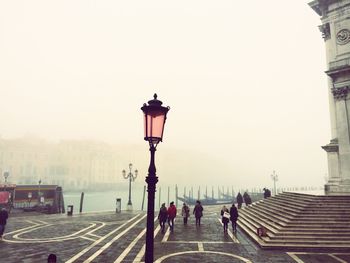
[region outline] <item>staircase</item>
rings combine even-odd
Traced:
[[[346,251],[350,251],[350,196],[320,196],[287,192],[285,192],[276,196],[256,202],[249,206],[239,210],[238,226],[245,232],[262,248],[271,249],[287,249],[300,250],[321,249]],[[266,236],[261,237],[257,235],[257,228],[264,227],[266,230]]]

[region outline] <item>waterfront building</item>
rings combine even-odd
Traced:
[[[350,194],[350,107],[349,103],[350,97],[350,6],[350,0],[316,0],[309,3],[311,7],[321,18],[322,23],[319,27],[325,42],[327,62],[328,67],[326,73],[328,76],[328,84],[329,102],[331,125],[331,138],[330,143],[321,147],[327,152],[328,162],[328,181],[325,186],[325,190],[326,194]]]
[[[33,138],[10,139],[0,139],[0,170],[1,174],[6,171],[10,172],[9,182],[17,184],[36,184],[40,181],[44,184],[52,184],[62,186],[64,190],[80,190],[89,189],[96,190],[115,189],[120,174],[122,169],[121,159],[116,147],[104,143],[89,141],[67,140],[56,143],[51,143],[41,139]],[[122,179],[120,175],[120,183]]]

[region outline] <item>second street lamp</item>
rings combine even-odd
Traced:
[[[271,177],[274,182],[274,193],[275,197],[277,193],[276,185],[276,181],[278,181],[278,176],[275,172],[274,170],[272,175],[271,173]]]
[[[40,206],[41,202],[41,194],[40,187],[42,182],[41,179],[41,177],[38,182],[38,203]]]
[[[5,180],[4,183],[4,191],[6,191],[7,184],[7,180],[10,174],[8,171],[5,171],[3,175]]]
[[[28,196],[29,206],[27,207],[31,208],[30,207],[32,196],[32,192],[28,192]]]
[[[129,179],[129,199],[127,205],[127,210],[132,210],[131,192],[131,182],[132,182],[137,178],[138,170],[135,170],[133,175],[132,170],[132,163],[130,163],[129,166],[129,172],[127,175],[125,170],[122,170],[123,177],[126,179]]]
[[[158,177],[156,177],[155,157],[155,153],[158,143],[162,141],[165,121],[166,121],[166,115],[170,108],[161,106],[162,102],[156,99],[158,95],[154,94],[154,99],[149,101],[147,106],[146,102],[141,108],[144,114],[144,139],[149,142],[150,149],[150,163],[148,171],[148,175],[146,179],[148,195],[147,214],[146,239],[145,259],[145,263],[153,263],[154,237],[154,208],[156,185],[158,181]]]

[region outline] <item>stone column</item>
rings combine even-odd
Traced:
[[[339,152],[338,142],[337,140],[333,140],[330,144],[321,147],[327,152],[328,166],[328,181],[326,185],[325,186],[325,190],[327,193],[338,187],[341,180],[339,172],[339,155],[338,150]]]
[[[336,100],[336,106],[337,118],[339,119],[337,128],[338,132],[339,148],[339,161],[341,169],[340,177],[342,178],[340,183],[341,187],[340,192],[349,191],[350,193],[350,126],[349,111],[348,107],[349,103],[349,97],[348,95],[350,91],[350,86],[347,86],[339,88],[333,88],[333,94]]]

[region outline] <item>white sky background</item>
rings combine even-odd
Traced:
[[[171,107],[165,129],[164,142],[159,145],[157,153],[157,168],[169,182],[186,180],[191,184],[194,180],[210,183],[245,186],[268,186],[272,184],[270,175],[274,169],[278,172],[280,185],[322,185],[327,168],[326,154],[320,147],[330,141],[330,131],[324,42],[317,27],[321,23],[317,14],[306,4],[310,1],[235,1],[181,0],[93,1],[82,0],[38,1],[1,1],[0,6],[0,133],[3,138],[14,138],[30,134],[57,141],[61,139],[91,139],[114,143],[128,143],[144,146],[144,159],[140,165],[145,171],[148,165],[148,145],[143,140],[143,122],[140,107],[157,92],[158,98]]]

